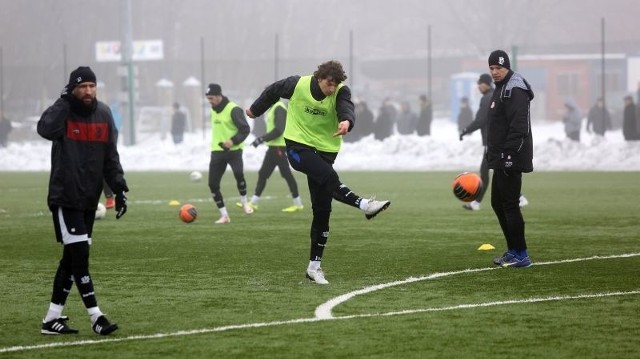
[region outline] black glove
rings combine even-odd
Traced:
[[[503,152],[502,155],[502,161],[504,170],[511,170],[514,164],[514,155],[508,152]]]
[[[459,140],[461,141],[463,140],[463,136],[467,135],[468,133],[466,129],[466,128],[462,130],[459,135]]]
[[[116,192],[115,201],[116,219],[118,219],[124,215],[126,213],[127,209],[127,199],[125,195],[125,191],[121,191],[117,193]]]
[[[72,92],[75,87],[74,85],[66,85],[63,89],[60,94],[60,97],[66,100],[68,100],[73,96]]]
[[[219,144],[218,142],[219,148],[220,146],[223,150],[224,151],[229,151],[229,149],[224,146],[224,142],[220,142]]]
[[[264,142],[264,138],[262,137],[257,137],[251,144],[253,147],[257,147]]]

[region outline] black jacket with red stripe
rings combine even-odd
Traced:
[[[83,210],[96,209],[103,187],[103,178],[116,194],[128,191],[117,149],[117,138],[118,134],[109,106],[97,100],[91,109],[83,111],[71,109],[82,109],[75,98],[68,100],[60,98],[42,114],[37,126],[37,133],[44,138],[52,141],[51,160],[51,171],[49,183],[48,204],[50,208],[59,207]]]

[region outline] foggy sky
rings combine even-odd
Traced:
[[[285,65],[279,71],[281,76],[311,72],[316,68],[310,66],[329,59],[337,59],[346,63],[349,58],[349,32],[353,31],[354,43],[353,54],[356,60],[406,58],[427,58],[428,26],[432,33],[432,52],[434,57],[459,56],[482,58],[496,48],[509,49],[517,44],[519,54],[580,52],[600,53],[600,18],[606,18],[607,52],[640,54],[640,32],[637,28],[640,0],[401,0],[207,0],[133,0],[133,40],[163,39],[165,60],[160,63],[146,63],[140,68],[148,83],[163,78],[179,83],[189,76],[199,73],[201,52],[200,41],[204,40],[204,54],[207,77],[221,80],[237,89],[261,89],[274,79],[273,65],[275,36],[279,38],[279,56]],[[3,51],[5,108],[32,106],[16,103],[30,97],[49,98],[61,88],[73,68],[87,64],[95,68],[99,78],[114,75],[114,65],[95,62],[95,41],[121,40],[119,0],[4,0],[0,14],[0,45]],[[109,86],[115,87],[114,80],[110,79]]]

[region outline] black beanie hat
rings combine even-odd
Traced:
[[[222,94],[221,87],[220,85],[213,83],[210,83],[206,92],[206,96],[215,96],[220,95]]]
[[[485,73],[481,75],[480,76],[477,83],[479,84],[483,84],[482,83],[489,85],[487,86],[491,86],[493,81],[491,76],[488,74]]]
[[[75,86],[84,82],[91,82],[96,83],[96,76],[89,66],[81,66],[71,72],[69,79],[69,85]]]
[[[509,69],[510,69],[510,62],[509,57],[505,51],[501,50],[494,50],[490,55],[488,59],[488,62],[489,66],[496,65]]]

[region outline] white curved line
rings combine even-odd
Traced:
[[[316,307],[315,314],[316,318],[324,320],[334,318],[332,312],[335,307],[359,295],[365,294],[392,287],[420,281],[435,279],[448,276],[500,269],[497,267],[486,267],[488,268],[469,269],[457,271],[436,273],[430,275],[419,277],[410,277],[404,280],[397,281],[370,286],[335,297]],[[583,258],[568,259],[556,261],[542,262],[536,262],[534,266],[568,263],[593,260],[619,258],[624,258],[640,256],[640,253],[625,254],[605,256],[595,256]]]

